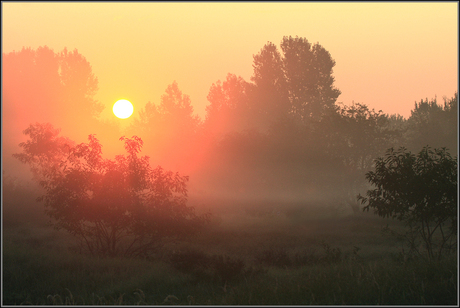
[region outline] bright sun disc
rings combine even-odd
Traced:
[[[127,100],[121,99],[123,100],[118,100],[113,106],[113,112],[118,118],[125,119],[131,116],[133,112],[133,105]]]

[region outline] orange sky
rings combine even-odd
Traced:
[[[96,98],[107,106],[102,116],[112,118],[111,105],[120,98],[129,99],[134,105],[135,113],[149,101],[158,103],[167,86],[176,80],[183,93],[190,95],[196,113],[204,117],[210,85],[230,73],[242,76],[247,82],[252,74],[253,57],[268,40],[278,45],[284,35],[305,37],[312,43],[318,42],[329,51],[336,64],[334,71],[337,86],[342,92],[337,101],[350,105],[353,100],[391,114],[398,113],[408,118],[416,100],[437,95],[441,102],[443,96],[452,97],[458,88],[458,6],[457,2],[441,3],[309,3],[305,2],[285,3],[166,3],[145,2],[137,3],[51,2],[47,3],[2,2],[2,52],[20,51],[23,46],[34,48],[46,45],[59,53],[65,46],[70,50],[76,48],[91,63],[94,74],[99,78],[99,91]]]

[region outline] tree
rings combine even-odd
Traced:
[[[139,111],[139,118],[135,118],[128,131],[141,137],[149,142],[150,147],[146,150],[156,156],[154,157],[162,161],[175,162],[183,161],[194,144],[195,138],[201,124],[201,120],[198,116],[193,114],[193,107],[189,96],[181,92],[176,81],[166,87],[165,93],[161,97],[160,104],[156,105],[150,102],[147,103],[144,108]],[[177,147],[181,147],[182,151],[176,151]]]
[[[2,139],[7,169],[20,169],[15,160],[11,159],[18,143],[25,140],[21,131],[31,123],[51,123],[56,127],[61,127],[65,135],[75,140],[84,140],[90,132],[100,131],[104,127],[97,119],[103,108],[102,104],[94,99],[98,86],[98,80],[94,75],[88,61],[76,49],[70,53],[65,49],[61,52],[55,52],[46,46],[35,49],[27,48],[17,51],[2,54],[2,122],[4,134]]]
[[[98,118],[105,106],[94,99],[94,97],[98,89],[98,81],[92,72],[91,64],[76,49],[69,53],[65,47],[64,50],[58,54],[59,64],[59,74],[61,82],[63,95],[61,103],[74,106],[78,104],[82,109],[86,109],[91,117]],[[84,117],[87,118],[89,114],[85,114]]]
[[[335,62],[331,57],[329,52],[323,47],[317,43],[312,46],[307,39],[298,37],[285,36],[282,41],[281,46],[284,55],[283,60],[283,69],[286,81],[291,108],[291,112],[297,117],[304,122],[308,122],[308,119],[319,119],[327,109],[332,108],[341,92],[333,86],[334,80],[332,73]]]
[[[402,147],[397,150],[390,148],[384,157],[380,157],[375,160],[375,171],[366,172],[366,179],[377,188],[368,190],[365,197],[359,195],[358,200],[367,205],[362,210],[374,209],[374,213],[382,217],[392,217],[402,221],[409,227],[409,231],[406,235],[409,240],[411,251],[419,252],[416,239],[421,238],[429,259],[440,259],[443,252],[454,248],[456,244],[457,230],[457,158],[452,158],[446,148],[436,149],[425,147],[416,155]]]
[[[93,134],[88,137],[89,142],[76,145],[69,144],[48,124],[34,124],[23,132],[32,139],[25,143],[21,143],[22,153],[14,155],[21,161],[30,165],[38,176],[39,182],[45,193],[38,199],[44,201],[47,215],[54,219],[54,226],[58,229],[64,229],[78,239],[80,248],[89,251],[92,255],[113,256],[148,256],[153,252],[168,238],[176,238],[197,232],[207,219],[207,215],[198,216],[194,211],[194,207],[186,207],[188,177],[165,170],[161,167],[151,168],[148,156],[138,157],[144,142],[136,136],[129,138],[121,137],[128,155],[119,155],[112,160],[102,158],[102,146]]]
[[[298,123],[309,124],[310,120],[319,120],[329,109],[333,108],[337,98],[341,93],[334,85],[334,78],[332,74],[335,63],[328,51],[318,43],[311,45],[306,38],[284,36],[281,45],[282,55],[273,43],[268,42],[254,58],[253,66],[254,72],[251,79],[254,83],[254,91],[251,102],[265,121],[273,121],[284,120],[288,114]]]
[[[458,138],[457,130],[458,120],[458,94],[456,93],[451,99],[444,98],[444,105],[438,105],[436,98],[429,101],[427,99],[415,104],[415,108],[411,111],[411,115],[408,120],[408,129],[407,136],[409,143],[410,149],[416,149],[428,145],[435,147],[446,147],[451,150],[451,154],[456,154]]]
[[[207,98],[210,103],[206,108],[206,117],[204,125],[207,130],[212,132],[217,135],[235,131],[240,131],[252,127],[251,108],[248,95],[250,84],[241,77],[231,74],[227,74],[226,80],[222,82],[219,80],[215,83],[213,83],[208,94]]]
[[[179,88],[177,82],[174,81],[172,84],[167,86],[166,93],[161,96],[161,103],[159,107],[159,112],[163,117],[164,125],[171,125],[170,131],[171,135],[189,139],[190,135],[196,133],[198,127],[200,123],[200,118],[192,113],[194,112],[189,96],[182,93]]]
[[[281,120],[285,120],[290,110],[286,81],[283,69],[283,60],[280,53],[274,43],[268,42],[254,58],[253,66],[254,72],[251,80],[254,84],[253,90],[250,98],[257,112],[254,120],[259,122],[262,128],[269,128],[273,123]]]
[[[61,52],[56,53],[45,45],[36,49],[24,48],[18,52],[14,51],[3,55],[4,105],[7,118],[12,118],[11,121],[29,122],[27,124],[33,121],[48,122],[58,125],[64,124],[68,126],[68,118],[87,121],[94,117],[98,117],[103,108],[102,104],[96,101],[94,97],[98,89],[98,81],[92,72],[91,65],[76,49],[69,53],[66,48]]]
[[[211,86],[208,97],[209,104],[206,109],[205,131],[220,137],[215,144],[216,153],[220,152],[226,155],[215,155],[216,161],[225,157],[233,157],[233,161],[237,161],[227,173],[246,174],[250,168],[253,174],[259,173],[260,181],[266,184],[271,181],[273,187],[281,187],[280,182],[291,187],[317,186],[313,190],[318,191],[318,170],[329,162],[317,149],[317,143],[322,138],[313,139],[313,122],[319,121],[333,108],[340,91],[333,86],[332,68],[336,64],[328,52],[318,44],[311,46],[306,39],[300,38],[284,37],[281,43],[281,53],[273,43],[269,42],[254,57],[252,82],[248,82],[232,74],[228,74],[224,82],[219,81]],[[257,157],[257,163],[250,166],[238,166],[239,162],[250,160],[249,157]],[[251,187],[244,182],[241,186]],[[240,182],[246,177],[240,176]]]
[[[22,131],[25,135],[29,136],[29,140],[28,140],[19,144],[23,149],[22,153],[13,154],[13,156],[23,163],[29,164],[35,180],[40,183],[45,181],[57,173],[60,168],[59,162],[63,160],[69,149],[76,145],[73,141],[65,137],[59,136],[60,130],[54,128],[51,124],[47,123],[42,124],[37,123]]]
[[[336,191],[341,191],[338,197],[349,205],[355,213],[359,211],[359,206],[356,201],[356,195],[366,189],[366,183],[364,177],[365,172],[372,167],[374,158],[384,154],[385,149],[396,145],[399,137],[402,133],[398,127],[394,127],[388,116],[381,111],[376,111],[363,104],[353,103],[352,105],[337,106],[335,110],[331,110],[319,121],[313,121],[316,143],[333,162],[335,170],[334,175],[337,181],[331,181]]]

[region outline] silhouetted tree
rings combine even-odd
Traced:
[[[171,85],[168,86],[161,98],[161,103],[159,107],[159,112],[163,118],[164,124],[170,126],[169,131],[173,136],[178,136],[188,138],[197,131],[200,121],[199,117],[193,114],[194,111],[189,96],[182,93],[179,88],[177,82],[174,81]]]
[[[10,156],[15,152],[18,142],[25,141],[25,137],[22,133],[23,129],[31,123],[39,122],[44,123],[51,123],[56,127],[61,127],[66,136],[70,136],[73,140],[82,140],[91,132],[97,132],[101,136],[101,129],[106,127],[97,119],[104,105],[94,99],[98,86],[98,81],[92,72],[89,62],[76,50],[69,52],[65,49],[61,52],[55,52],[46,46],[35,49],[27,48],[17,51],[2,54],[2,141],[5,165],[7,170],[26,174],[27,170]],[[111,132],[115,131],[112,126]]]
[[[59,64],[59,74],[61,82],[63,95],[61,103],[71,106],[78,106],[78,109],[83,109],[87,112],[89,111],[91,116],[98,118],[104,107],[102,104],[95,100],[93,96],[97,93],[98,87],[98,81],[92,72],[91,64],[75,49],[69,53],[65,47],[64,50],[58,54]],[[88,114],[84,114],[84,119],[88,118]],[[75,108],[73,111],[75,117]]]
[[[325,175],[322,181],[324,187],[333,193],[339,203],[346,202],[356,214],[359,210],[359,206],[356,200],[356,195],[367,187],[364,175],[373,165],[373,159],[383,154],[386,149],[397,144],[402,133],[398,128],[390,122],[389,117],[381,111],[377,112],[363,104],[354,104],[350,106],[344,105],[338,105],[325,112],[321,119],[311,121],[310,128],[311,134],[310,143],[314,144],[321,156],[318,160],[325,172],[318,172]]]
[[[457,157],[452,158],[445,148],[432,150],[428,147],[424,147],[417,156],[403,148],[396,151],[390,148],[384,157],[380,157],[375,160],[375,171],[366,172],[366,179],[377,188],[368,190],[365,197],[359,195],[357,199],[367,206],[362,209],[368,211],[371,207],[378,216],[396,218],[406,223],[409,228],[407,236],[410,241],[411,249],[418,252],[416,240],[416,235],[420,236],[430,259],[440,258],[444,250],[454,248],[456,244],[457,230]]]
[[[250,84],[234,74],[228,74],[225,81],[221,82],[220,80],[212,84],[207,98],[210,103],[206,108],[206,117],[204,125],[207,130],[212,132],[216,135],[223,134],[234,131],[240,131],[252,127],[251,119],[251,108],[248,95],[248,91]]]
[[[299,123],[309,124],[310,120],[319,120],[328,109],[333,109],[337,98],[340,94],[339,90],[334,87],[334,78],[332,74],[335,63],[326,49],[319,44],[311,45],[306,38],[284,36],[281,45],[282,55],[273,43],[268,42],[254,58],[253,66],[254,70],[251,80],[254,84],[253,90],[250,97],[250,106],[257,110],[259,118],[255,120],[263,123],[262,127],[267,126],[267,122],[284,121],[287,115]]]
[[[157,106],[153,103],[149,101],[144,107],[140,109],[138,113],[138,117],[134,117],[133,122],[128,130],[132,131],[136,130],[139,134],[143,134],[148,135],[151,140],[155,140],[156,136],[161,133],[161,131],[158,126],[162,121],[161,115]]]
[[[168,86],[165,92],[161,97],[159,106],[149,102],[139,112],[139,117],[134,119],[133,123],[128,130],[130,133],[139,135],[151,144],[146,150],[157,158],[161,160],[166,157],[170,160],[174,160],[178,161],[183,160],[185,156],[190,150],[195,140],[198,131],[201,125],[201,120],[198,116],[193,114],[193,107],[189,96],[181,92],[176,81]],[[183,150],[175,151],[179,146]]]
[[[76,50],[69,52],[65,48],[62,52],[56,53],[46,46],[36,49],[24,48],[18,52],[14,51],[3,55],[3,89],[5,112],[5,118],[19,122],[31,121],[50,122],[60,126],[64,124],[77,126],[79,121],[90,121],[92,117],[98,117],[104,106],[94,99],[98,86],[98,81],[92,72],[89,62]]]
[[[450,99],[444,99],[444,105],[438,105],[436,98],[430,101],[426,100],[415,104],[415,108],[411,111],[411,115],[408,120],[408,128],[407,137],[410,149],[416,149],[428,145],[434,147],[447,147],[452,153],[456,154],[458,141],[458,132],[457,128],[458,118],[458,94],[457,93]]]
[[[253,90],[250,98],[252,103],[257,112],[253,121],[258,121],[259,127],[265,130],[272,124],[277,121],[284,120],[289,113],[290,109],[286,80],[283,69],[283,60],[276,46],[269,41],[254,58],[253,66],[254,72],[251,80],[254,84]]]
[[[46,181],[51,177],[58,173],[61,168],[59,164],[65,158],[68,153],[69,149],[73,147],[75,143],[68,138],[59,136],[60,130],[54,128],[50,123],[35,123],[23,131],[25,135],[29,136],[29,140],[28,140],[19,144],[23,149],[23,153],[13,154],[13,156],[22,162],[29,164],[35,180],[40,183]]]
[[[252,82],[248,82],[232,74],[228,74],[225,81],[213,84],[209,92],[204,129],[220,137],[215,144],[216,148],[215,154],[222,159],[232,157],[232,170],[240,170],[246,177],[248,168],[239,163],[256,156],[258,171],[252,168],[255,173],[260,172],[265,178],[263,182],[280,182],[285,179],[304,187],[305,181],[312,182],[317,181],[311,174],[315,168],[310,168],[326,159],[317,149],[316,140],[312,139],[312,122],[321,119],[329,109],[333,109],[336,100],[340,92],[333,85],[332,69],[335,64],[327,51],[318,44],[311,46],[306,39],[300,38],[284,37],[281,46],[282,54],[273,43],[269,42],[254,57]],[[278,170],[269,174],[263,170]],[[300,162],[297,166],[292,169],[296,162]]]
[[[23,152],[14,156],[21,161],[30,165],[45,192],[39,199],[44,201],[46,212],[55,221],[54,226],[58,229],[64,229],[78,238],[81,248],[85,248],[93,255],[113,256],[117,255],[132,256],[148,256],[160,246],[166,238],[174,238],[196,233],[206,220],[208,215],[199,216],[194,213],[194,208],[186,206],[188,177],[165,170],[161,167],[151,168],[148,156],[138,157],[144,142],[136,136],[129,138],[120,138],[125,144],[126,155],[119,155],[112,160],[102,158],[102,146],[93,134],[88,137],[89,142],[76,145],[69,144],[66,139],[58,136],[58,131],[48,124],[34,124],[23,132],[32,139],[20,144]]]
[[[298,37],[284,36],[281,44],[281,48],[283,52],[283,69],[286,81],[291,108],[291,112],[303,121],[308,123],[308,119],[319,119],[327,109],[333,107],[337,98],[341,92],[333,86],[334,80],[332,73],[335,62],[331,57],[329,52],[323,47],[317,43],[312,46],[307,39]]]

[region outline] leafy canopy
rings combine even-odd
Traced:
[[[114,160],[102,159],[102,146],[93,134],[88,137],[88,143],[73,145],[65,142],[57,136],[59,131],[54,129],[48,124],[34,124],[24,131],[32,139],[19,145],[23,148],[23,153],[15,154],[17,158],[31,166],[46,193],[38,199],[44,201],[47,214],[54,219],[55,228],[67,230],[79,239],[81,248],[98,255],[148,255],[156,250],[165,238],[183,236],[195,233],[206,220],[208,215],[199,216],[195,214],[194,208],[186,206],[188,177],[165,170],[161,167],[151,168],[148,156],[138,157],[144,142],[136,136],[129,138],[121,137],[127,154],[116,156]]]
[[[457,159],[451,157],[446,148],[436,149],[425,147],[416,156],[402,147],[398,150],[389,149],[384,157],[380,157],[375,160],[375,171],[371,171],[366,174],[367,180],[377,188],[367,191],[367,197],[357,196],[361,203],[367,205],[362,209],[368,211],[371,207],[377,215],[384,217],[392,217],[406,222],[412,231],[416,231],[421,236],[430,259],[436,256],[440,257],[442,252],[457,235]]]

